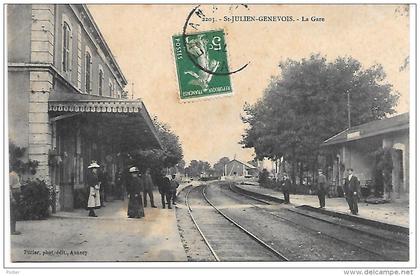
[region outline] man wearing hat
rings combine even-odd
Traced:
[[[163,208],[164,210],[166,205],[165,202],[165,197],[168,205],[168,208],[172,208],[171,206],[170,185],[170,181],[168,176],[160,176],[160,178],[157,184],[158,184],[158,189],[161,196],[162,209]]]
[[[284,173],[283,178],[280,183],[281,183],[281,188],[284,195],[284,203],[286,204],[290,204],[290,196],[291,182],[287,174],[288,173]]]
[[[152,209],[153,208],[157,208],[154,203],[153,190],[153,181],[150,172],[151,171],[150,168],[147,168],[144,175],[142,175],[142,179],[144,186],[144,207],[147,207],[147,195],[149,195],[150,200]]]
[[[143,184],[139,176],[139,171],[137,167],[131,167],[129,170],[130,176],[131,174],[129,189],[129,196],[128,211],[127,213],[129,218],[140,218],[145,216],[144,211],[142,199],[142,193],[144,189]]]
[[[100,199],[100,186],[98,178],[98,170],[99,166],[96,161],[92,161],[90,165],[88,167],[89,170],[87,176],[87,181],[89,188],[89,193],[88,204],[87,206],[89,210],[89,216],[94,217],[98,217],[95,213],[94,209],[99,208],[100,208],[101,204]]]
[[[178,181],[176,181],[176,175],[174,174],[172,174],[172,179],[170,181],[170,186],[169,197],[168,208],[171,209],[170,202],[172,199],[172,204],[175,205],[176,205],[176,192],[179,185]]]
[[[360,183],[357,177],[353,175],[353,170],[354,169],[350,168],[346,171],[348,171],[348,175],[345,179],[344,188],[343,186],[344,194],[344,195],[349,206],[349,208],[352,214],[357,215],[358,213],[358,198],[360,187]]]
[[[328,183],[326,177],[321,169],[319,169],[318,172],[319,174],[317,180],[317,189],[320,206],[319,208],[325,208],[325,197],[328,192]]]

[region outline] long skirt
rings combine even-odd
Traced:
[[[90,208],[98,208],[101,206],[100,199],[100,194],[99,190],[94,188],[95,187],[89,187],[89,195],[87,207]]]
[[[142,198],[141,194],[138,194],[136,198],[134,195],[130,195],[130,198],[128,204],[128,211],[127,213],[129,218],[140,218],[145,216],[144,211],[143,205]]]

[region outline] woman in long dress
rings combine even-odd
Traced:
[[[88,166],[89,170],[87,176],[87,181],[89,188],[89,193],[88,202],[87,206],[89,210],[89,216],[94,217],[98,217],[95,213],[94,209],[99,208],[100,208],[101,205],[100,200],[100,184],[98,179],[98,175],[97,171],[100,166],[94,161]]]
[[[139,171],[136,167],[132,167],[129,171],[131,175],[130,183],[129,188],[129,192],[128,213],[128,217],[131,218],[140,218],[145,216],[144,211],[143,204],[142,200],[143,184],[140,177],[138,176]]]

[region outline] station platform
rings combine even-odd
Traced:
[[[408,201],[398,201],[390,203],[378,204],[371,204],[363,202],[359,202],[359,214],[356,216],[352,215],[345,198],[330,198],[326,197],[326,202],[325,211],[335,213],[340,216],[355,217],[360,221],[365,220],[373,221],[384,224],[390,224],[398,227],[409,228],[410,221],[409,217],[409,205]],[[258,183],[245,182],[247,183],[237,183],[236,186],[247,191],[260,195],[265,195],[283,200],[283,194],[281,191],[277,191],[259,186]],[[307,206],[312,209],[319,208],[319,201],[317,195],[304,195],[290,194],[290,206],[293,207]]]
[[[162,209],[159,191],[154,191],[155,205],[159,208],[151,208],[148,200],[148,206],[145,210],[145,217],[140,219],[127,218],[127,211],[128,199],[105,202],[105,207],[95,210],[98,217],[89,217],[86,209],[77,209],[71,212],[58,212],[46,220],[32,221],[17,221],[17,230],[23,234],[11,237],[12,249],[12,262],[19,262],[43,261],[54,262],[78,261],[83,262],[87,261],[138,262],[183,262],[188,260],[182,244],[177,225],[175,208],[171,209]],[[78,251],[78,255],[70,254]]]

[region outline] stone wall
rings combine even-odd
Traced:
[[[47,184],[51,184],[48,163],[48,153],[51,148],[51,127],[48,115],[48,99],[53,87],[53,77],[52,73],[46,70],[36,69],[31,69],[29,75],[29,82],[30,86],[29,97],[29,154],[29,159],[38,161],[39,165],[37,171],[36,177],[46,180]],[[31,63],[44,64],[52,65],[54,52],[53,50],[54,44],[54,5],[32,5],[31,47]]]
[[[54,5],[37,5],[33,4],[32,7],[32,14],[31,37],[31,63],[44,63],[53,64],[54,44],[54,9],[55,11]]]

